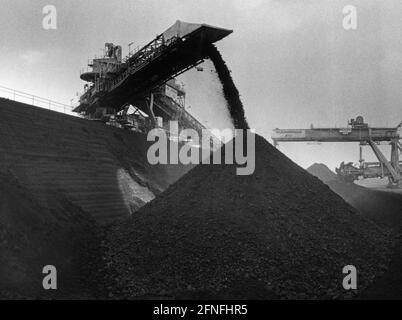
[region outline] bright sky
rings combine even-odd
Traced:
[[[132,41],[137,45],[145,44],[169,27],[177,20],[214,25],[234,30],[233,34],[217,44],[230,69],[243,99],[250,126],[268,139],[273,128],[308,128],[312,122],[316,126],[345,126],[348,119],[361,114],[372,126],[397,125],[402,119],[402,18],[402,2],[398,0],[193,0],[138,0],[124,1],[68,0],[2,0],[0,15],[0,59],[1,63],[0,84],[68,104],[82,89],[84,83],[79,78],[79,70],[96,54],[100,55],[105,41],[123,45],[123,54],[127,54],[127,45]],[[203,72],[192,71],[180,78],[185,82],[191,112],[209,126],[225,126],[223,100],[219,93],[219,86],[210,65],[206,64]],[[294,143],[281,145],[279,149],[304,168],[317,161],[328,164],[332,169],[342,161],[358,161],[358,148],[356,144],[330,144],[312,145]],[[357,7],[358,30],[347,31],[342,28],[343,8],[346,4]],[[57,30],[43,30],[42,25],[42,7],[51,4],[57,8]],[[367,149],[367,160],[373,160],[370,153]]]

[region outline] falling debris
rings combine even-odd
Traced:
[[[237,129],[248,129],[249,126],[245,117],[244,108],[242,103],[240,99],[240,95],[238,90],[231,76],[230,71],[227,66],[216,46],[212,44],[208,46],[208,54],[214,65],[219,78],[223,87],[223,91],[234,126]]]

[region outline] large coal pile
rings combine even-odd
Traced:
[[[240,99],[240,95],[236,86],[231,76],[230,71],[217,48],[212,44],[208,48],[208,54],[215,67],[217,73],[223,87],[223,93],[228,105],[227,104],[228,109],[233,121],[234,127],[238,129],[248,129],[249,127],[247,122],[245,118],[244,109],[243,105]]]
[[[49,194],[55,192],[70,200],[74,205],[81,207],[83,211],[91,215],[99,222],[106,223],[119,217],[129,215],[166,188],[169,184],[175,181],[187,171],[189,166],[175,165],[151,165],[147,158],[147,151],[151,143],[146,141],[146,135],[116,128],[99,123],[0,98],[0,110],[2,115],[0,119],[0,173],[10,170],[22,186],[26,186],[33,191],[32,196],[46,207],[55,201],[48,202]]]
[[[361,216],[325,185],[295,164],[260,137],[256,135],[256,171],[250,176],[236,176],[236,165],[199,165],[128,219],[123,220],[110,228],[105,245],[107,252],[105,259],[111,296],[129,298],[149,297],[172,298],[256,298],[260,299],[277,298],[344,298],[347,293],[342,287],[342,267],[351,264],[355,265],[359,273],[359,290],[365,288],[371,280],[385,269],[388,262],[388,235],[375,224]]]

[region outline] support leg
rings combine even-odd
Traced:
[[[386,158],[375,143],[374,142],[370,140],[369,143],[373,151],[380,162],[381,163],[387,168],[389,173],[390,183],[393,185],[398,184],[400,179],[400,175]],[[399,161],[398,163],[398,168],[399,166]]]
[[[155,116],[153,111],[154,101],[154,96],[152,92],[150,95],[150,99],[149,104],[147,101],[147,103],[149,114],[150,117],[154,127],[156,127],[157,124]]]
[[[393,167],[398,175],[399,179],[398,180],[398,185],[401,186],[402,186],[401,175],[400,165],[399,156],[399,148],[398,143],[400,142],[396,139],[391,142],[391,163]]]

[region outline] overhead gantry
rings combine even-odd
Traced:
[[[351,181],[361,178],[388,177],[390,186],[395,187],[402,187],[401,167],[400,154],[402,151],[401,136],[401,132],[402,121],[397,127],[370,127],[364,121],[363,117],[359,116],[355,119],[351,119],[348,123],[348,126],[343,128],[323,128],[297,129],[274,129],[272,137],[275,146],[280,142],[358,142],[360,147],[359,166],[355,166],[351,163],[341,163],[340,167],[336,169],[337,173],[344,178]],[[366,145],[370,146],[379,162],[364,162],[363,156],[362,147]],[[391,157],[389,161],[377,145],[384,143],[391,145]]]

